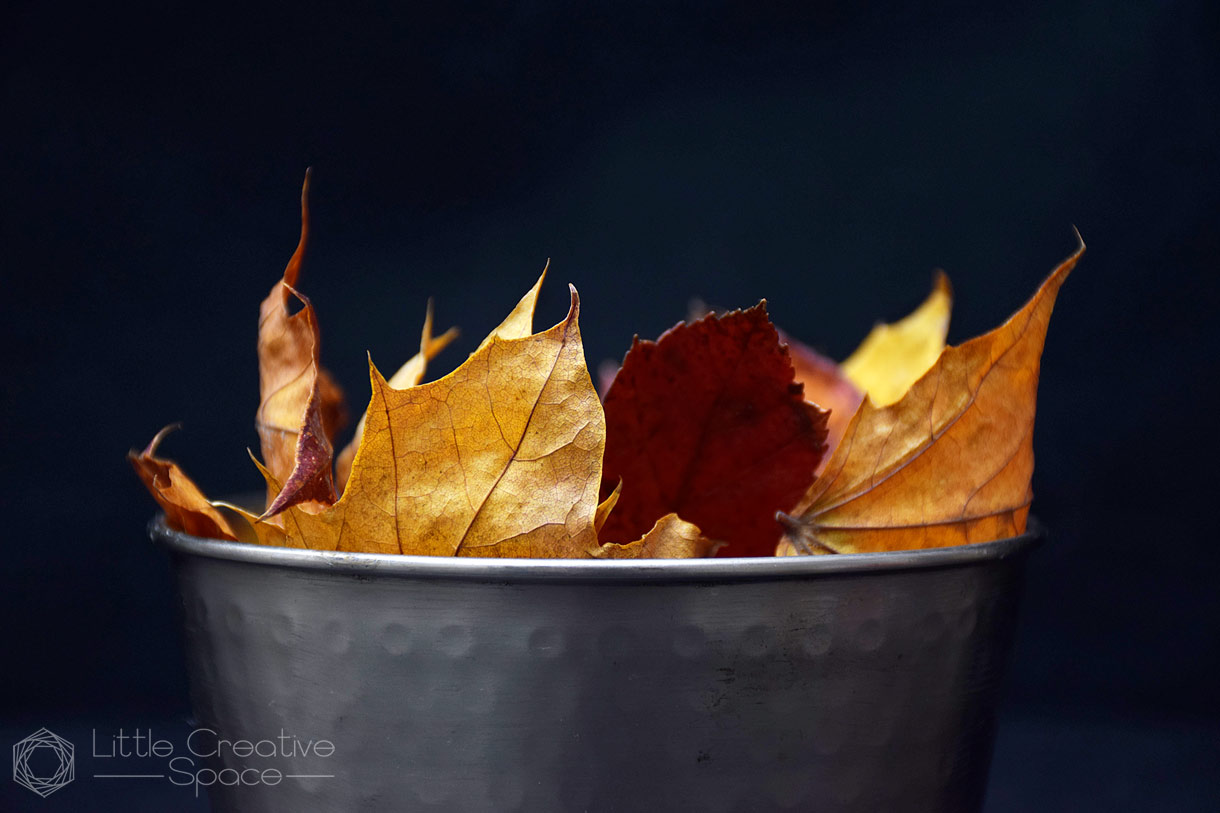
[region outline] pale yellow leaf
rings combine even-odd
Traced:
[[[478,349],[481,350],[495,339],[507,340],[523,338],[529,336],[533,333],[533,320],[538,297],[549,267],[549,259],[535,284],[519,301],[510,313],[484,340]]]
[[[931,293],[915,311],[893,324],[876,324],[863,342],[841,366],[842,372],[879,407],[895,403],[935,362],[944,348],[948,329],[952,302],[952,292],[947,276],[938,271]]]
[[[595,515],[605,437],[605,419],[586,367],[578,323],[579,302],[574,288],[568,318],[548,331],[510,340],[494,335],[454,372],[438,380],[403,390],[392,389],[370,362],[373,395],[347,487],[337,504],[316,513],[295,509],[284,512],[284,531],[312,548],[452,556],[582,557],[596,545]]]

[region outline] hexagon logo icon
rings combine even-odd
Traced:
[[[43,727],[13,746],[13,780],[44,798],[73,781],[75,777],[74,756],[74,747],[71,743]]]

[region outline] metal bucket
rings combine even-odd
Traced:
[[[978,811],[982,804],[994,736],[998,693],[1010,653],[1026,556],[1039,540],[1037,532],[993,543],[901,553],[762,559],[603,561],[476,559],[333,553],[255,546],[186,536],[154,521],[151,535],[170,551],[180,586],[196,724],[231,744],[207,755],[215,769],[232,769],[209,792],[216,811],[464,810],[583,811]],[[282,773],[281,782],[255,781],[250,766]],[[275,737],[285,744],[282,754],[265,754]],[[231,742],[253,742],[257,755]]]

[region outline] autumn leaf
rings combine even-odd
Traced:
[[[534,286],[524,295],[506,318],[483,340],[478,349],[482,350],[496,340],[507,340],[525,338],[533,333],[533,320],[539,294],[549,269],[549,259]]]
[[[344,392],[329,372],[324,368],[318,367],[318,385],[321,419],[324,432],[329,442],[333,445],[338,434],[347,425],[349,418]]]
[[[727,542],[729,555],[770,555],[782,532],[774,518],[776,510],[794,505],[811,481],[823,451],[826,434],[826,413],[805,401],[786,352],[761,303],[754,308],[677,325],[655,342],[635,340],[605,397],[607,441],[602,487],[606,494],[622,479],[622,494],[603,528],[602,541],[624,543],[644,537],[664,515],[674,513],[699,527],[708,538]]]
[[[305,502],[332,504],[336,497],[332,477],[332,437],[342,414],[342,395],[334,381],[322,373],[319,363],[320,338],[314,310],[310,301],[295,289],[308,239],[309,223],[308,197],[309,172],[302,188],[301,218],[302,222],[300,241],[283,274],[259,308],[258,351],[260,382],[260,403],[255,417],[265,466],[285,487],[276,495],[268,494],[268,513],[280,512],[287,506]],[[289,304],[294,297],[304,306],[295,313],[290,313]]]
[[[604,398],[620,368],[620,364],[612,359],[605,359],[598,365],[596,373],[597,388]],[[701,298],[695,297],[688,301],[685,321],[689,324],[720,312],[727,312],[727,309],[714,308]]]
[[[210,503],[193,481],[189,479],[175,463],[156,457],[156,451],[165,436],[177,426],[171,425],[159,431],[142,452],[130,451],[127,459],[165,514],[167,523],[172,528],[192,535],[219,539],[236,540],[239,534],[223,514]]]
[[[302,234],[292,258],[259,310],[260,401],[256,422],[264,464],[251,454],[267,482],[268,508],[262,515],[207,499],[174,463],[155,456],[164,431],[128,459],[165,512],[168,525],[201,536],[311,549],[433,555],[623,559],[710,556],[724,545],[734,555],[880,551],[944,546],[1013,536],[1024,531],[1029,506],[1033,426],[1040,355],[1058,289],[1084,250],[1083,243],[1004,326],[959,347],[944,347],[952,295],[943,274],[919,309],[893,325],[878,325],[841,366],[794,340],[784,346],[763,305],[678,325],[655,342],[636,341],[606,391],[604,412],[585,367],[575,288],[566,320],[535,335],[532,320],[544,274],[462,365],[436,382],[422,383],[428,362],[457,335],[453,329],[435,338],[429,302],[418,353],[387,381],[369,359],[372,393],[355,438],[337,458],[338,496],[331,473],[335,433],[346,419],[341,391],[319,363],[320,338],[314,306],[296,289],[309,232],[308,173],[302,191]]]
[[[781,339],[788,345],[797,381],[804,385],[806,399],[829,410],[827,445],[829,450],[819,466],[819,473],[825,468],[830,455],[837,447],[866,392],[876,405],[883,406],[897,400],[936,360],[945,345],[951,305],[951,289],[946,275],[938,271],[931,295],[914,312],[894,324],[876,324],[863,342],[845,362],[839,364],[799,341],[781,332]]]
[[[403,389],[420,384],[426,372],[427,364],[451,343],[459,334],[457,329],[452,327],[439,337],[433,337],[433,305],[429,299],[421,335],[420,350],[399,369],[388,381],[390,388]],[[334,480],[339,494],[344,490],[364,427],[365,421],[363,416],[357,424],[352,440],[340,453],[336,459]]]
[[[894,324],[876,324],[858,348],[841,365],[843,373],[878,406],[886,406],[899,400],[918,379],[936,362],[945,346],[952,302],[952,290],[947,276],[942,272],[937,272],[932,292],[916,310]]]
[[[602,530],[610,514],[615,507],[621,494],[622,484],[621,479],[610,494],[600,502],[595,513],[595,529],[600,536]]]
[[[674,513],[663,516],[641,539],[625,544],[605,543],[590,553],[594,559],[701,558],[711,556],[723,543],[713,542],[705,537],[697,526],[681,519]]]
[[[285,512],[273,517],[264,517],[244,506],[220,500],[212,500],[211,505],[216,508],[225,510],[232,519],[230,524],[240,541],[273,546],[305,548],[305,542],[297,536],[290,537],[285,533],[283,518],[290,511],[300,511],[307,507],[316,508],[316,504],[308,504],[304,506],[290,506]],[[250,458],[264,479],[268,492],[274,496],[279,494],[283,486],[251,451],[247,449]]]
[[[824,467],[830,454],[838,446],[851,419],[863,399],[863,393],[844,373],[840,366],[832,360],[813,349],[781,332],[781,340],[787,345],[794,370],[795,381],[803,385],[805,399],[829,411],[827,426],[827,452],[819,463],[818,472]]]
[[[442,379],[401,390],[392,389],[370,361],[373,394],[365,416],[365,426],[345,492],[334,505],[311,514],[303,505],[283,512],[283,532],[312,548],[353,551],[472,556],[583,557],[598,546],[594,524],[606,424],[585,364],[578,323],[579,303],[574,287],[569,317],[548,331],[509,339],[495,332],[467,361]],[[518,318],[507,335],[530,329]]]
[[[1010,537],[1024,533],[1031,497],[1030,482],[1033,466],[1032,434],[1041,355],[1048,323],[1059,288],[1084,251],[1084,243],[1049,276],[1030,301],[999,328],[959,346],[945,348],[933,366],[895,403],[880,407],[866,398],[823,472],[790,516],[781,518],[788,530],[786,542],[802,552],[856,553],[939,547]]]

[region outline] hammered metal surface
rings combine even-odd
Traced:
[[[211,800],[216,811],[762,811],[976,811],[982,803],[994,732],[996,697],[1010,647],[1027,544],[1000,556],[928,568],[803,573],[794,577],[672,579],[488,580],[303,568],[207,556],[175,544],[171,534],[155,532],[172,550],[181,592],[197,722],[231,738],[261,739],[286,734],[334,742],[334,756],[272,760],[285,774],[334,775],[265,786],[214,789]]]

